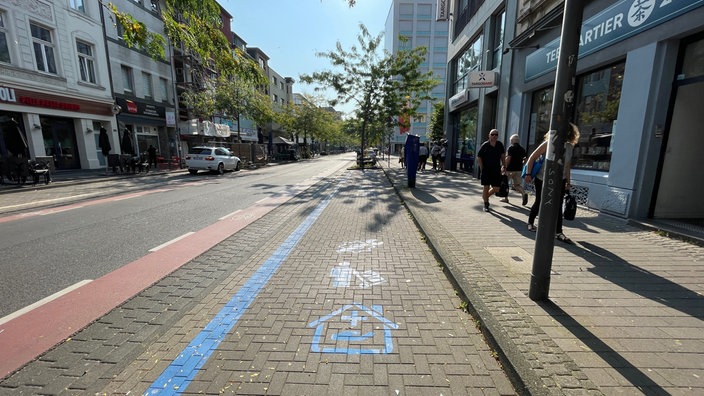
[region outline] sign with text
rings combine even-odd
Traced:
[[[478,71],[474,72],[470,72],[469,77],[469,88],[483,88],[492,87],[496,85],[497,77],[497,73],[493,71]]]
[[[579,50],[579,59],[672,19],[704,5],[704,0],[692,0],[688,1],[674,0],[622,0],[585,21],[581,28]],[[559,55],[560,39],[558,38],[527,56],[525,68],[525,82],[550,72],[556,69]]]

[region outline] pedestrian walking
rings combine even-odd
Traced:
[[[520,145],[519,141],[520,139],[518,134],[513,134],[510,138],[510,145],[507,151],[505,161],[505,172],[514,189],[522,195],[522,205],[526,205],[528,201],[528,195],[523,186],[523,181],[521,178],[523,164],[526,159],[526,150]],[[508,196],[501,200],[507,203],[509,202]]]
[[[482,197],[484,204],[484,211],[489,213],[489,197],[500,190],[501,178],[502,173],[505,169],[503,165],[505,162],[505,149],[503,143],[498,140],[499,131],[496,129],[492,129],[489,134],[489,139],[482,144],[477,155],[477,163],[481,172],[481,183],[483,187]]]
[[[148,158],[148,163],[150,168],[152,168],[156,169],[157,157],[157,152],[156,148],[152,145],[149,145],[148,150],[147,148]]]
[[[543,171],[537,173],[535,180],[531,176],[532,168],[538,158],[546,153],[548,134],[546,134],[545,139],[531,154],[527,161],[527,172],[525,178],[526,183],[534,183],[536,194],[535,200],[531,208],[528,220],[528,230],[533,232],[537,230],[534,224],[535,219],[539,213],[543,181]],[[563,181],[560,194],[560,201],[564,196],[566,191],[570,191],[570,177],[571,163],[574,145],[578,142],[580,133],[576,125],[570,124],[570,128],[565,142],[565,146],[563,176]],[[563,220],[562,211],[559,210],[555,236],[560,241],[566,243],[573,243],[563,232],[562,226]]]
[[[428,143],[422,143],[419,148],[419,161],[417,170],[425,170],[429,154],[429,150],[427,144]]]
[[[399,163],[400,163],[402,168],[405,168],[405,148],[403,147],[401,147],[399,159]]]
[[[434,142],[430,151],[430,153],[432,161],[432,168],[433,170],[437,170],[440,151],[440,146],[438,142]]]
[[[447,149],[447,144],[445,141],[440,148],[439,161],[439,169],[440,171],[444,171],[445,162]]]

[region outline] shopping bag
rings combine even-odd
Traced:
[[[534,163],[530,174],[533,179],[535,179],[542,167],[544,161],[544,157],[541,155]],[[529,173],[527,172],[528,162],[525,163],[522,170],[521,176],[522,180]]]
[[[506,175],[502,175],[501,178],[500,188],[498,192],[497,191],[496,196],[501,197],[508,197],[509,191],[509,183],[508,178]]]
[[[563,218],[566,220],[574,220],[576,215],[577,205],[576,198],[568,192],[567,192],[564,198],[563,205]]]

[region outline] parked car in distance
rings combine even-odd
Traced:
[[[185,158],[186,166],[190,174],[195,174],[200,170],[215,172],[222,174],[226,171],[239,171],[240,167],[240,159],[227,149],[222,147],[209,147],[199,146],[191,148]]]

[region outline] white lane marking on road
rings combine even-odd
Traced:
[[[178,237],[164,243],[149,250],[149,252],[154,252],[159,250],[167,246],[187,237],[195,233],[196,232],[189,232],[187,233],[182,235]]]
[[[85,285],[93,281],[89,279],[87,279],[79,282],[49,296],[32,304],[27,306],[4,317],[0,319],[0,325],[8,322],[13,319],[33,310],[68,293]]]
[[[68,211],[81,208],[85,207],[83,206],[70,206],[68,207],[64,207],[42,211],[36,213],[37,215],[42,216],[54,214]]]
[[[0,211],[5,210],[19,208],[26,206],[41,204],[52,203],[59,201],[73,200],[77,198],[92,196],[96,195],[96,193],[89,193],[85,194],[82,194],[65,197],[50,199],[38,201],[34,201],[26,203],[0,207]]]
[[[219,218],[218,220],[223,220],[233,216],[242,211],[242,209],[239,209],[235,211],[228,214],[224,216]]]

